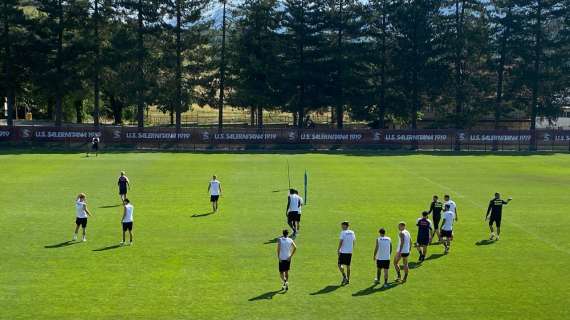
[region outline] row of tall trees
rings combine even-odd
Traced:
[[[135,118],[140,128],[144,126],[146,108],[154,106],[171,115],[171,122],[180,128],[182,115],[191,105],[219,107],[219,126],[223,127],[223,106],[233,106],[251,110],[251,124],[263,127],[263,110],[276,110],[294,113],[295,125],[303,127],[308,112],[329,110],[336,127],[342,128],[346,113],[353,119],[369,121],[373,127],[385,127],[388,122],[397,122],[415,129],[425,110],[433,110],[438,116],[434,126],[464,128],[472,126],[483,117],[493,116],[498,128],[502,120],[514,113],[530,118],[532,130],[538,116],[556,117],[570,94],[570,0],[244,0],[237,2],[209,0],[4,0],[0,11],[1,62],[0,93],[8,107],[8,124],[12,124],[16,104],[33,108],[37,116],[53,119],[56,125],[72,121],[82,123],[89,116],[97,126],[101,116],[112,117],[116,123],[122,123],[125,116]]]

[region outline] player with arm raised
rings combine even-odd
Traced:
[[[209,183],[208,187],[208,191],[210,195],[210,201],[212,204],[212,212],[216,212],[218,209],[218,205],[219,197],[221,196],[222,192],[221,182],[217,179],[216,175],[213,175],[212,179]]]
[[[77,236],[80,225],[81,226],[83,233],[82,241],[85,242],[86,240],[86,236],[87,218],[91,216],[91,214],[87,208],[86,197],[85,193],[80,193],[76,200],[76,226],[73,237],[73,241],[77,240]]]
[[[433,200],[430,205],[430,208],[428,212],[430,214],[432,214],[433,222],[433,228],[430,241],[431,244],[431,242],[437,233],[438,241],[441,242],[441,237],[440,233],[439,226],[441,219],[441,215],[443,208],[443,203],[439,200],[437,195],[433,195]]]
[[[375,281],[377,285],[380,281],[381,273],[384,269],[384,287],[388,287],[388,273],[390,265],[390,258],[392,250],[392,246],[391,239],[385,235],[386,232],[384,228],[379,229],[379,236],[376,240],[376,244],[374,252],[374,259],[376,262],[377,271]]]
[[[500,233],[500,229],[502,217],[502,209],[503,205],[507,205],[513,198],[508,198],[507,201],[502,200],[499,193],[495,193],[495,197],[491,200],[490,200],[488,208],[486,214],[485,220],[489,219],[490,236],[490,240],[494,239],[499,240]],[[496,237],[494,233],[493,224],[495,224],[497,228],[497,232]],[[490,219],[488,218],[490,214]]]
[[[283,236],[278,239],[277,244],[277,255],[279,262],[279,269],[280,277],[283,283],[282,290],[287,291],[289,286],[288,279],[289,281],[289,274],[292,256],[295,254],[297,248],[295,242],[290,238],[288,236],[289,233],[287,229],[284,229],[282,233]]]
[[[353,250],[355,243],[355,233],[349,229],[349,221],[345,221],[340,224],[342,229],[337,250],[338,254],[338,267],[343,277],[341,285],[348,285],[350,281],[350,269],[351,261]],[[346,267],[346,273],[345,271],[344,267]]]
[[[406,282],[407,280],[409,269],[408,263],[408,259],[411,249],[411,236],[409,232],[406,228],[406,223],[402,221],[398,224],[399,232],[399,240],[396,254],[394,258],[394,266],[397,273],[397,282]],[[401,277],[401,269],[399,265],[400,260],[402,260],[404,264],[403,266],[404,272],[404,277],[402,281]]]

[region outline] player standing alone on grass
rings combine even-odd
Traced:
[[[458,221],[457,211],[457,207],[456,203],[452,200],[451,200],[449,195],[445,195],[444,198],[445,202],[444,205],[449,205],[449,210],[453,212],[455,221]]]
[[[429,213],[426,211],[422,211],[422,217],[417,220],[416,226],[418,227],[417,242],[417,248],[420,256],[419,258],[419,262],[424,262],[426,255],[428,246],[431,241],[431,235],[432,227],[431,221],[427,217]]]
[[[502,200],[499,193],[495,193],[495,197],[491,200],[490,200],[485,219],[486,220],[488,219],[490,214],[489,224],[490,232],[490,240],[494,239],[499,240],[502,215],[502,209],[503,205],[506,205],[513,199],[509,197],[507,201]],[[497,228],[497,233],[495,238],[493,226],[494,222]]]
[[[100,138],[96,136],[92,138],[91,144],[91,148],[92,152],[93,152],[98,156],[99,145],[100,139]],[[89,149],[87,152],[87,157],[89,157]]]
[[[208,187],[208,191],[210,194],[210,201],[212,204],[212,212],[216,212],[218,208],[218,204],[219,196],[220,198],[222,192],[221,183],[222,182],[218,181],[216,175],[213,175],[212,179],[209,183]]]
[[[433,221],[434,227],[433,225],[433,230],[431,235],[430,244],[436,233],[438,237],[438,241],[441,242],[441,237],[439,229],[439,225],[441,218],[441,213],[443,209],[443,204],[442,202],[438,200],[438,196],[434,194],[433,199],[433,200],[430,206],[428,213],[432,214]]]
[[[124,171],[120,171],[120,177],[118,178],[118,182],[119,194],[122,202],[124,203],[125,200],[127,195],[127,191],[130,190],[130,182]]]
[[[285,229],[282,233],[284,235],[278,239],[277,254],[279,261],[279,271],[282,282],[283,281],[282,290],[288,291],[289,282],[288,284],[290,266],[292,257],[296,251],[297,248],[295,243],[292,239],[288,237],[289,231]]]
[[[392,250],[392,246],[391,239],[385,236],[385,229],[381,228],[379,231],[380,236],[376,240],[376,246],[374,252],[374,260],[376,261],[377,271],[375,282],[377,285],[380,281],[381,271],[384,270],[384,287],[388,286],[388,273],[390,265],[390,259]]]
[[[73,241],[77,240],[77,236],[80,225],[82,228],[83,234],[82,241],[86,242],[86,236],[87,218],[92,215],[87,208],[86,200],[86,196],[84,193],[80,193],[76,200],[76,227],[74,232]]]
[[[407,280],[409,269],[408,262],[408,258],[410,253],[411,247],[411,236],[409,232],[406,228],[406,222],[400,222],[398,226],[399,230],[399,237],[398,248],[396,254],[394,258],[394,266],[397,273],[397,282],[406,282]],[[401,277],[401,269],[399,265],[400,260],[402,260],[404,264],[403,266],[404,272],[404,277],[402,281]]]
[[[132,231],[133,227],[133,218],[134,208],[132,204],[130,203],[129,199],[125,198],[124,203],[124,208],[123,215],[121,220],[122,224],[122,243],[121,241],[120,245],[124,245],[125,243],[125,234],[127,230],[129,233],[129,239],[130,237],[129,245],[132,245],[133,239],[133,235]]]
[[[350,268],[352,255],[355,242],[355,233],[349,229],[349,222],[344,220],[341,224],[342,230],[340,234],[340,238],[338,248],[338,267],[343,277],[341,285],[345,285],[349,284],[350,280]],[[344,267],[346,267],[346,271],[345,273]]]
[[[298,191],[294,189],[290,189],[288,198],[287,209],[287,217],[289,226],[291,227],[293,232],[293,236],[296,236],[299,232],[300,228],[301,212],[301,208],[303,205],[303,199],[298,195]]]
[[[443,242],[445,249],[444,253],[446,254],[449,252],[450,248],[451,241],[453,240],[453,224],[455,219],[456,221],[455,215],[450,206],[446,204],[445,207],[445,211],[443,215],[442,229],[441,233],[443,240]]]

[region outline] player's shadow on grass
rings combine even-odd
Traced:
[[[309,294],[311,295],[314,295],[327,294],[335,291],[341,287],[341,285],[329,285],[315,292]]]
[[[442,253],[435,253],[433,254],[432,254],[423,261],[425,261],[438,259],[446,255]]]
[[[190,217],[194,218],[197,218],[206,217],[211,215],[215,213],[214,211],[209,211],[211,212],[196,214],[194,214]]]
[[[266,242],[263,243],[265,244],[273,244],[277,243],[277,242],[279,239],[279,237],[277,237],[266,241]]]
[[[372,294],[389,290],[398,286],[401,283],[394,282],[390,282],[387,286],[383,286],[379,284],[374,284],[371,286],[367,288],[361,290],[352,294],[352,296],[364,296]]]
[[[80,243],[78,242],[69,240],[57,244],[49,245],[44,246],[44,248],[49,248],[47,249],[56,248],[60,248],[69,246]]]
[[[120,207],[122,205],[120,204],[116,205],[114,205],[100,206],[99,209],[103,209],[112,208]]]
[[[97,249],[93,249],[92,251],[97,251],[95,252],[104,251],[120,248],[122,246],[119,244],[114,244],[116,245],[112,245]]]
[[[409,269],[416,269],[421,267],[422,265],[422,263],[420,262],[409,262],[408,265]]]
[[[497,241],[487,239],[483,239],[483,240],[478,241],[474,244],[478,246],[490,245],[495,243]]]
[[[278,290],[276,291],[271,291],[267,292],[255,297],[248,299],[248,301],[268,300],[274,299],[273,298],[274,296],[278,294],[283,294],[286,292],[282,290]]]

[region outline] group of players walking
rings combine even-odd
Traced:
[[[426,258],[428,247],[437,235],[438,244],[443,244],[445,254],[449,253],[453,236],[453,224],[458,221],[457,206],[448,194],[444,196],[444,202],[440,201],[438,196],[434,195],[428,211],[423,211],[415,224],[418,229],[416,241],[412,245],[412,237],[404,221],[398,222],[398,243],[392,260],[393,247],[391,238],[386,235],[386,228],[379,228],[379,235],[376,240],[373,256],[377,269],[374,283],[379,284],[383,272],[383,285],[388,287],[389,270],[392,262],[397,275],[396,282],[403,283],[407,281],[409,273],[409,256],[414,246],[418,251],[419,256],[418,263],[423,262]],[[292,230],[291,237],[287,228],[282,231],[282,236],[277,239],[277,254],[279,270],[283,290],[289,290],[289,274],[292,258],[297,250],[297,246],[294,240],[300,231],[301,213],[304,204],[303,199],[295,189],[290,189],[288,197],[286,210],[287,222]],[[337,250],[338,258],[338,269],[342,276],[341,286],[350,284],[352,257],[356,241],[355,231],[351,230],[349,221],[342,221]],[[130,182],[125,172],[121,172],[118,181],[119,195],[124,207],[121,221],[123,234],[120,245],[124,245],[126,232],[129,232],[129,246],[133,241],[133,219],[134,207],[126,196],[130,186]],[[502,206],[508,204],[512,199],[502,200],[499,193],[495,193],[494,197],[489,203],[485,218],[489,221],[490,235],[490,240],[499,240],[502,214]],[[83,232],[82,241],[86,241],[87,218],[93,215],[87,208],[86,197],[85,193],[80,193],[76,200],[76,227],[72,241],[76,241],[80,226]],[[208,186],[213,213],[218,210],[218,202],[222,192],[221,182],[214,175]],[[431,213],[433,222],[428,218]],[[495,235],[494,225],[497,231]],[[402,269],[404,274],[402,279]]]
[[[389,271],[392,261],[397,275],[395,282],[403,283],[407,281],[409,272],[408,260],[413,247],[417,248],[419,255],[419,263],[423,262],[426,258],[428,247],[436,235],[438,239],[438,244],[444,244],[444,254],[449,254],[453,237],[453,224],[458,221],[457,206],[448,194],[444,196],[444,202],[439,201],[439,197],[435,195],[430,205],[429,211],[423,211],[421,217],[417,219],[416,224],[418,230],[416,242],[412,245],[412,237],[407,228],[407,224],[403,221],[398,224],[398,242],[393,260],[391,260],[393,250],[392,239],[386,235],[386,228],[379,228],[379,235],[376,240],[373,256],[377,268],[375,280],[376,285],[380,283],[382,270],[384,274],[383,281],[384,288],[388,286]],[[287,208],[288,223],[293,232],[291,238],[287,229],[283,230],[282,235],[277,242],[277,255],[279,262],[279,269],[280,277],[283,283],[282,290],[289,290],[289,274],[292,258],[297,250],[297,246],[293,238],[299,234],[299,225],[303,200],[295,189],[291,189],[289,193]],[[341,285],[348,285],[350,281],[352,256],[356,240],[355,232],[351,230],[349,221],[342,221],[337,251],[338,257],[338,268],[342,276]],[[500,229],[502,214],[502,206],[508,204],[512,199],[502,200],[499,193],[495,193],[494,197],[489,203],[485,219],[489,221],[489,227],[491,232],[490,240],[499,240]],[[497,228],[497,234],[494,233],[494,224]],[[432,213],[433,223],[428,217]],[[402,279],[401,270],[404,274]]]

